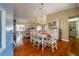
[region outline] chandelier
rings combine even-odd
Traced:
[[[37,18],[36,22],[39,24],[45,25],[47,22],[46,16],[42,13],[44,13],[43,10],[44,5],[45,4],[41,3],[41,7],[39,8],[40,12],[41,12],[39,17]]]

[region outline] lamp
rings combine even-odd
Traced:
[[[46,16],[43,14],[43,5],[45,4],[41,3],[41,7],[39,9],[41,13],[40,12],[40,16],[36,19],[36,22],[35,20],[37,30],[45,30],[45,29],[47,22]]]
[[[43,25],[45,25],[47,22],[46,16],[43,14],[43,5],[45,4],[41,3],[41,8],[39,8],[39,9],[41,13],[39,17],[37,18],[36,23]]]

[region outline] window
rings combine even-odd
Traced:
[[[16,31],[25,31],[25,25],[21,24],[16,24]]]

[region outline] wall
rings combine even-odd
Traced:
[[[68,36],[69,33],[68,29],[69,31],[68,24],[68,18],[72,16],[75,16],[79,15],[79,8],[76,7],[76,8],[71,9],[62,11],[55,13],[48,14],[47,17],[48,21],[55,19],[59,19],[60,23],[60,27],[62,32],[62,39],[68,39],[69,34]]]
[[[3,4],[0,4],[0,7],[4,9],[6,12],[6,49],[0,52],[0,55],[4,56],[8,56],[13,55],[12,53],[13,49],[12,51],[13,44],[11,43],[13,38],[13,35],[11,31],[9,31],[14,29],[12,28],[13,26],[13,5],[11,4],[5,3],[6,4],[1,3]],[[7,28],[9,28],[10,30],[7,31]],[[10,29],[10,28],[11,28],[12,29]]]

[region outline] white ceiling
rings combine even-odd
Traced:
[[[23,3],[17,3],[19,4],[14,4],[14,15],[16,19],[26,19],[27,20],[34,19],[39,16],[40,16],[40,12],[39,8],[41,7],[40,3],[25,3],[21,4]],[[78,4],[77,3],[73,4],[75,3],[45,3],[43,7],[43,11],[44,9],[43,14],[46,15],[52,13],[54,13],[65,10],[72,8],[78,7]]]

